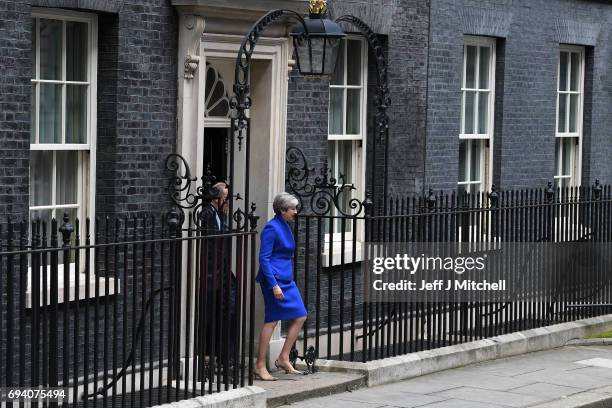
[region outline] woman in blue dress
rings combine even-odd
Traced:
[[[255,371],[256,377],[261,380],[272,381],[277,379],[271,376],[266,367],[266,356],[270,340],[274,330],[280,320],[291,320],[283,347],[275,363],[276,367],[282,369],[287,373],[301,373],[293,368],[289,360],[289,354],[306,319],[307,313],[298,288],[293,279],[292,260],[295,249],[295,242],[289,222],[294,220],[297,210],[298,201],[293,195],[286,193],[281,193],[274,198],[273,207],[276,216],[266,224],[261,233],[261,242],[259,258],[259,271],[255,280],[260,283],[265,306],[265,321],[259,337],[259,348]]]

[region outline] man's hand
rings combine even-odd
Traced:
[[[274,295],[277,300],[284,300],[284,295],[281,288],[277,285],[273,287],[273,291]]]

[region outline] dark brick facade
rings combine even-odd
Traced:
[[[609,136],[612,123],[611,63],[612,7],[601,2],[556,0],[552,1],[491,1],[485,6],[482,2],[466,0],[458,1],[432,0],[431,16],[426,181],[427,186],[443,189],[454,189],[458,173],[458,136],[460,124],[463,39],[465,34],[497,37],[496,104],[494,146],[494,182],[504,188],[542,187],[553,178],[554,165],[557,70],[560,44],[586,45],[586,58],[583,163],[583,184],[591,184],[596,178],[609,183],[612,169],[609,158],[611,153],[612,141]]]
[[[13,215],[19,218],[26,217],[28,212],[29,160],[31,73],[31,7],[23,1],[0,1],[0,64],[2,71],[0,79],[0,212],[3,217]]]
[[[99,38],[100,50],[98,104],[98,144],[99,152],[97,160],[97,214],[128,213],[157,210],[169,207],[166,190],[167,178],[163,171],[163,159],[175,150],[176,138],[177,60],[177,15],[168,0],[152,0],[147,1],[126,1],[120,13],[103,16],[100,20]]]

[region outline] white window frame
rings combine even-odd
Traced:
[[[71,21],[87,23],[89,32],[88,81],[88,87],[87,132],[89,137],[87,143],[81,144],[36,143],[39,139],[39,127],[40,87],[37,87],[36,96],[36,104],[31,108],[37,110],[35,128],[35,143],[30,143],[30,151],[59,151],[64,150],[89,152],[89,157],[84,161],[84,153],[79,154],[79,161],[78,184],[84,188],[79,188],[77,200],[79,207],[78,217],[82,220],[95,214],[96,147],[97,125],[97,42],[98,44],[97,33],[98,26],[97,15],[93,14],[64,10],[32,8],[32,19],[47,19],[60,20],[64,22],[63,32],[65,33],[65,21]],[[64,34],[62,41],[63,69],[62,80],[39,80],[40,46],[39,23],[33,27],[36,42],[37,64],[34,68],[35,72],[35,78],[31,80],[31,84],[42,83],[69,84],[73,83],[84,84],[86,82],[76,82],[66,81],[66,66],[65,62],[66,50],[66,39]],[[69,209],[76,207],[73,205],[46,205],[42,206],[29,207],[29,210]],[[62,138],[65,138],[66,92],[62,92]],[[56,189],[52,187],[53,203],[55,202]],[[56,181],[54,176],[51,182],[55,185]],[[84,174],[89,180],[83,180]],[[54,173],[56,168],[54,163]]]
[[[33,35],[36,39],[37,64],[34,68],[34,78],[30,83],[85,84],[85,82],[78,82],[66,81],[66,46],[65,21],[83,22],[88,24],[89,51],[88,60],[88,90],[87,97],[88,103],[86,128],[88,135],[87,143],[80,144],[36,143],[30,143],[30,151],[80,151],[78,179],[79,187],[77,201],[79,206],[78,217],[83,221],[88,217],[92,218],[95,213],[97,118],[97,79],[98,57],[98,18],[96,14],[59,9],[33,8],[31,19],[50,19],[63,21],[62,55],[63,55],[62,80],[39,80],[40,52],[40,37],[38,22],[33,27]],[[85,299],[85,290],[86,284],[84,276],[80,276],[78,289],[76,285],[75,263],[70,263],[69,301]],[[36,102],[31,109],[36,109],[35,136],[35,142],[39,141],[39,127],[40,87],[36,89]],[[70,208],[74,208],[74,205],[47,205],[41,206],[29,207],[29,211]],[[62,91],[62,138],[65,138],[66,114],[66,92]],[[26,304],[28,308],[32,306],[31,270],[29,270],[28,282],[26,294]],[[115,287],[119,292],[120,280],[113,278],[108,278],[109,287],[108,291],[110,295],[115,294]],[[95,293],[94,288],[97,279],[101,288],[105,288],[106,278],[94,278],[89,281],[90,293]],[[64,288],[63,275],[63,265],[58,265],[59,287]],[[55,187],[56,179],[53,173],[52,202],[55,203]],[[61,288],[58,294],[58,303],[64,302],[64,292]],[[91,236],[95,236],[93,223],[90,229]],[[41,303],[44,289],[41,284]],[[84,159],[85,152],[89,152],[89,157]],[[59,226],[62,219],[57,216]],[[47,298],[49,299],[49,288],[47,288]],[[57,169],[54,162],[54,174]],[[84,228],[85,222],[80,224]],[[48,267],[47,274],[51,273]]]
[[[471,159],[471,148],[468,153],[467,172],[468,181],[457,181],[459,186],[466,185],[478,185],[478,191],[480,192],[488,190],[492,184],[493,147],[494,143],[495,89],[496,47],[496,39],[491,37],[464,36],[462,77],[461,82],[461,90],[462,94],[460,128],[459,137],[460,141],[474,141],[474,143],[482,143],[480,163],[480,173],[478,181],[469,181],[472,178],[470,174],[472,158]],[[475,90],[477,99],[480,92],[489,92],[488,106],[487,133],[482,134],[478,133],[478,118],[479,108],[478,99],[475,100],[474,119],[474,125],[475,133],[465,134],[465,112],[466,92]],[[467,60],[467,46],[477,46],[476,74],[475,81],[476,88],[466,88],[466,82]],[[489,74],[489,88],[479,88],[480,72],[479,66],[480,58],[480,47],[490,47]],[[460,160],[459,166],[463,165]]]
[[[558,59],[555,126],[555,142],[563,143],[563,138],[572,138],[577,142],[572,149],[572,156],[570,159],[570,176],[557,174],[556,164],[559,163],[559,168],[562,169],[562,145],[558,152],[555,144],[555,160],[554,179],[558,186],[559,180],[564,179],[569,179],[569,186],[574,187],[580,186],[581,182],[583,134],[584,89],[585,67],[585,47],[581,46],[561,44],[559,48]],[[559,103],[561,94],[571,95],[573,94],[578,95],[578,108],[576,122],[576,132],[569,132],[570,112],[570,105],[569,100],[566,106],[566,114],[565,118],[567,123],[568,132],[559,132]],[[580,62],[579,71],[579,87],[577,91],[570,91],[571,71],[572,67],[571,62],[571,53],[578,53]],[[561,69],[561,55],[564,51],[570,53],[569,63],[570,69],[567,73],[567,91],[560,91]]]
[[[344,83],[340,85],[329,84],[330,94],[332,89],[343,89],[343,104],[344,108],[342,122],[343,134],[330,133],[328,126],[328,141],[337,143],[344,141],[352,141],[352,166],[351,171],[354,176],[354,182],[352,183],[356,190],[352,191],[351,197],[362,201],[365,196],[365,152],[367,128],[367,94],[368,62],[368,43],[361,35],[348,35],[345,40],[358,40],[361,44],[361,85],[347,85],[347,59],[348,47],[343,47],[344,71]],[[346,128],[347,89],[361,89],[360,106],[360,134],[346,134]],[[322,257],[322,263],[324,267],[330,266],[329,257],[330,237],[332,241],[333,251],[331,265],[339,265],[341,260],[342,233],[334,232],[332,237],[329,233],[325,233]],[[346,264],[353,261],[353,240],[348,238],[353,238],[353,233],[345,233],[344,260]],[[356,246],[355,261],[361,261],[361,242],[364,238],[364,224],[358,219],[356,235],[357,239]],[[342,183],[337,171],[332,170],[332,176],[336,178],[338,188]],[[339,162],[337,157],[339,149],[335,147],[336,157],[335,163]],[[347,219],[347,224],[352,223],[352,219]],[[334,225],[335,231],[338,225]]]

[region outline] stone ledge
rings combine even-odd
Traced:
[[[266,391],[260,387],[254,386],[247,386],[247,387],[235,389],[214,394],[203,396],[181,401],[160,405],[156,406],[160,408],[195,408],[199,407],[216,408],[242,408],[246,407],[261,408],[266,408]]]

